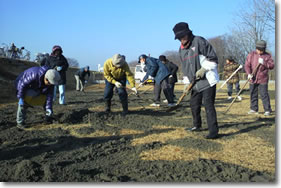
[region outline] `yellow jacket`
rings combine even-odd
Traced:
[[[112,58],[110,58],[106,60],[104,64],[104,70],[103,68],[104,74],[104,78],[109,82],[113,84],[115,84],[116,81],[119,80],[126,78],[129,82],[131,86],[131,87],[135,87],[135,81],[134,76],[129,67],[127,63],[123,66],[119,68],[113,66],[112,62]]]

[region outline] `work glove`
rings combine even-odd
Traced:
[[[52,114],[52,110],[50,109],[46,109],[45,122],[47,124],[51,124],[53,120],[51,116]]]
[[[46,116],[51,116],[52,114],[52,110],[50,109],[46,109]]]
[[[61,66],[57,66],[56,70],[59,71],[63,70],[62,69],[62,67]]]
[[[173,84],[175,82],[175,78],[172,76],[174,75],[170,75],[168,79],[168,83],[171,84]]]
[[[21,98],[20,98],[18,103],[20,106],[24,106],[24,100]]]
[[[183,82],[185,85],[190,84],[190,82],[187,76],[183,76]]]
[[[243,67],[243,65],[241,65],[237,68],[242,69]]]
[[[149,75],[148,78],[149,79],[154,80],[154,77],[153,77]]]
[[[87,84],[87,82],[89,81],[85,80],[85,84]]]
[[[201,67],[196,73],[196,79],[202,79],[204,77],[205,73],[207,70],[205,68]]]
[[[252,74],[248,74],[248,80],[250,80],[254,77],[253,76]]]
[[[134,86],[131,90],[135,92],[136,95],[138,93],[136,88]]]
[[[259,58],[258,60],[259,64],[263,65],[264,61],[263,58]]]
[[[121,88],[122,86],[123,85],[119,82],[117,81],[116,80],[115,85],[117,88]]]

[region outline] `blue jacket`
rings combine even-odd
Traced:
[[[147,57],[145,63],[147,72],[145,76],[142,81],[142,82],[146,80],[150,76],[154,77],[156,84],[161,84],[162,81],[170,75],[170,73],[167,67],[158,59],[151,57]]]
[[[17,98],[24,98],[26,90],[28,89],[39,90],[41,94],[43,94],[47,96],[46,103],[46,109],[51,109],[52,111],[52,104],[53,100],[54,86],[52,85],[45,85],[44,82],[44,76],[48,69],[51,69],[47,66],[43,66],[41,67],[32,67],[26,70],[17,77],[15,81],[15,85],[17,90]]]

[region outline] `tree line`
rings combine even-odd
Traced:
[[[274,36],[275,32],[275,0],[247,0],[243,3],[247,4],[247,6],[242,6],[235,14],[235,18],[228,34],[207,39],[211,44],[214,48],[218,57],[218,69],[219,73],[222,73],[226,58],[226,57],[230,55],[234,57],[237,63],[244,65],[247,56],[251,51],[255,50],[255,43],[259,40],[263,40],[267,41],[267,48],[268,52],[272,54],[273,58],[275,57],[275,50],[272,51],[268,50],[275,46],[275,40],[271,41],[270,37]],[[179,74],[181,71],[181,64],[178,52],[178,50],[173,51],[167,51],[163,53],[167,58],[169,60],[179,66]],[[135,66],[137,63],[137,61],[130,62],[130,66]]]

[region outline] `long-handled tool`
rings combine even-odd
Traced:
[[[248,78],[246,82],[242,87],[236,96],[232,101],[224,113],[227,113],[237,98],[243,90],[247,84],[252,78]],[[260,67],[261,64],[258,64],[255,68],[252,74],[253,76],[254,77],[255,77],[259,67]]]
[[[180,106],[180,104],[186,95],[188,95],[191,91],[197,80],[194,78],[192,82],[190,83],[181,96],[178,100],[176,104],[176,106],[170,108],[165,112],[170,112],[175,110],[179,108]]]
[[[241,69],[244,67],[241,65],[229,76],[230,77],[226,80],[225,81],[222,85],[221,85],[219,89],[218,88],[216,92],[219,92],[228,81]]]

